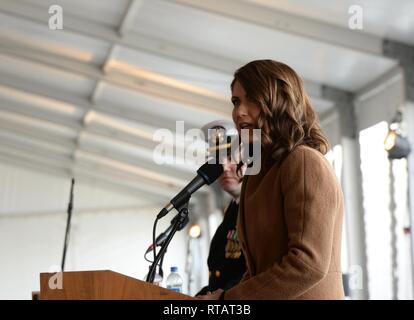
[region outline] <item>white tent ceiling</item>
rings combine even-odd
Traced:
[[[283,61],[295,68],[302,77],[318,112],[322,115],[334,105],[321,97],[321,86],[326,85],[353,92],[360,90],[391,70],[398,63],[381,55],[381,44],[384,37],[414,44],[414,2],[409,0],[387,1],[357,0],[363,8],[366,26],[362,32],[348,29],[348,9],[355,1],[302,0],[280,1],[249,0],[184,0],[170,1],[148,0],[26,0],[0,0],[0,160],[59,174],[89,178],[117,187],[126,188],[143,197],[150,193],[163,199],[169,198],[193,177],[195,165],[157,165],[152,159],[152,152],[157,143],[152,138],[154,131],[160,128],[175,129],[177,119],[185,121],[185,128],[198,128],[210,121],[231,117],[231,110],[229,86],[234,70],[252,59],[269,58]],[[63,8],[63,30],[50,30],[48,7],[57,4]]]

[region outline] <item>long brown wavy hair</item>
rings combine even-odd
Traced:
[[[330,147],[328,140],[322,131],[318,118],[304,89],[303,82],[294,70],[287,65],[273,60],[257,60],[248,63],[236,71],[231,86],[232,91],[236,80],[240,83],[246,92],[247,97],[259,105],[261,110],[258,121],[258,128],[262,130],[262,147],[266,155],[270,156],[277,163],[283,160],[292,150],[301,145],[306,145],[317,150],[323,154],[327,153]]]

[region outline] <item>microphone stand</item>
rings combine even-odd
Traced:
[[[61,271],[63,272],[64,270],[66,254],[70,230],[71,220],[73,205],[73,194],[74,182],[74,178],[72,178],[71,183],[70,197],[67,211],[68,217],[67,215],[67,220],[65,236],[64,244],[62,261],[61,264]]]
[[[165,242],[166,238],[167,238],[169,233],[170,233],[175,222],[179,217],[180,214],[178,213],[171,221],[171,225],[163,232],[157,237],[156,242],[156,246],[162,246]],[[180,224],[177,231],[179,231],[183,229],[188,223],[188,217],[183,221],[185,222],[181,223]],[[153,244],[151,244],[145,253],[145,255],[149,253],[150,251],[154,250],[153,246],[155,245]],[[166,237],[161,241],[158,240],[161,239],[162,239],[161,236]],[[161,259],[160,265],[162,266],[163,259],[162,261]]]
[[[178,218],[174,223],[173,227],[167,238],[163,244],[160,250],[152,264],[146,280],[146,282],[151,283],[153,283],[155,277],[156,269],[157,265],[160,260],[164,258],[165,253],[169,244],[179,227],[186,219],[189,213],[188,208],[188,204],[189,198],[179,210]]]
[[[165,255],[167,251],[166,249],[165,252],[161,259],[158,267],[159,273],[159,274],[163,279],[164,277],[164,273],[162,268]],[[182,223],[179,224],[177,231],[179,231],[183,229],[188,223],[188,214],[184,219]],[[179,217],[180,213],[179,213],[173,218],[173,222],[175,222]],[[161,243],[161,247],[165,242],[165,241]]]
[[[163,262],[165,255],[165,253],[161,259],[158,269],[159,270],[159,274],[163,279],[164,277],[164,273],[162,268]]]

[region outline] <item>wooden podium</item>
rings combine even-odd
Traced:
[[[65,272],[61,274],[62,278],[62,284],[61,289],[57,288],[53,285],[57,275],[56,273],[40,273],[40,300],[193,300],[196,298],[182,294],[123,275],[112,271],[107,270],[105,271]]]

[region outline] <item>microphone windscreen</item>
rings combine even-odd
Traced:
[[[222,164],[212,163],[206,163],[200,167],[197,171],[197,174],[202,177],[206,184],[210,185],[212,183],[220,176],[223,174],[223,168]]]

